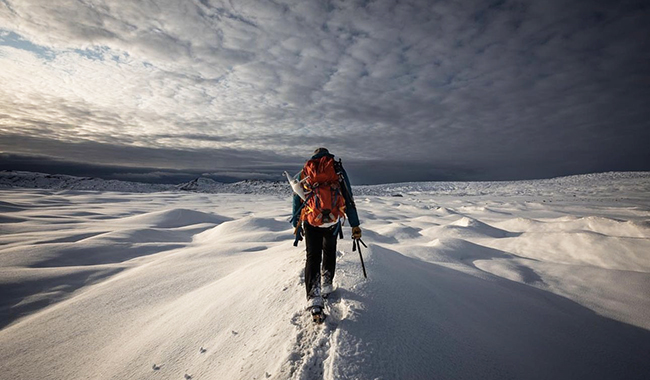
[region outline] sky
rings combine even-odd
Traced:
[[[0,0],[0,170],[26,170],[153,182],[180,182],[203,174],[217,180],[279,179],[283,170],[297,172],[316,147],[324,146],[342,160],[354,184],[436,180],[498,180],[544,178],[588,172],[650,170],[650,3],[643,1],[524,0],[518,1],[351,1],[297,0],[72,1]]]

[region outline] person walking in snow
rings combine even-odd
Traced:
[[[301,240],[303,232],[306,245],[306,261],[304,274],[307,299],[307,309],[311,311],[315,321],[320,322],[325,317],[322,311],[324,303],[323,298],[333,291],[332,282],[335,274],[337,237],[342,237],[342,227],[345,216],[352,227],[352,239],[361,239],[360,224],[348,176],[342,165],[340,160],[336,161],[326,148],[316,148],[311,159],[307,161],[299,175],[304,191],[304,198],[294,193],[293,202],[293,214],[292,223],[295,228],[296,241]]]

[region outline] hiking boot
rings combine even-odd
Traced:
[[[323,277],[322,280],[321,293],[322,297],[327,298],[329,294],[333,292],[334,288],[333,286],[332,279],[328,277]]]
[[[306,309],[310,310],[316,307],[322,309],[324,306],[324,302],[323,298],[320,295],[315,297],[311,297],[307,300],[307,304]]]

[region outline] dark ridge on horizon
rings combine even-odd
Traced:
[[[0,153],[0,170],[13,171],[20,171],[58,175],[99,178],[105,180],[116,180],[149,184],[163,184],[174,185],[183,184],[201,177],[228,184],[245,180],[284,181],[283,173],[275,168],[261,168],[247,171],[241,170],[237,172],[231,171],[224,173],[215,168],[209,171],[188,169],[184,170],[148,167],[129,167],[113,165],[99,165],[58,160],[47,157]],[[414,163],[357,161],[352,159],[344,160],[344,165],[354,186],[380,185],[385,184],[427,182],[494,182],[549,179],[577,175],[613,172],[639,172],[650,171],[648,166],[640,163],[633,168],[625,168],[615,165],[599,170],[572,171],[568,170],[550,171],[542,175],[535,175],[539,171],[531,170],[532,175],[517,175],[504,169],[503,174],[491,176],[479,169],[437,169],[430,164]],[[286,168],[290,173],[299,172],[303,162],[297,160]],[[383,167],[385,172],[378,175],[377,167]]]
[[[54,175],[66,175],[78,177],[88,177],[106,180],[116,180],[139,183],[177,185],[186,183],[201,177],[208,178],[219,183],[233,183],[246,180],[275,181],[283,181],[282,173],[264,172],[264,179],[252,173],[241,172],[232,174],[220,174],[216,169],[209,173],[201,171],[166,169],[146,167],[131,167],[89,164],[55,160],[45,157],[16,155],[0,153],[0,171],[21,171]],[[438,182],[498,182],[528,180],[542,180],[576,175],[593,174],[612,172],[641,172],[650,171],[642,165],[632,169],[610,168],[606,170],[576,171],[563,171],[559,173],[551,173],[547,175],[511,176],[507,175],[490,177],[483,175],[477,170],[452,170],[440,171],[431,168],[413,164],[385,163],[374,164],[347,160],[345,166],[350,176],[352,184],[356,186],[364,186],[403,183]],[[369,178],[364,168],[378,165],[385,165],[387,171],[396,173],[390,181],[387,176]],[[302,163],[296,163],[293,168],[288,168],[288,172],[299,172]]]

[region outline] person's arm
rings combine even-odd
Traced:
[[[300,213],[302,206],[303,201],[302,200],[297,194],[293,194],[293,198],[292,217],[291,222],[294,228],[295,227],[297,226],[300,218]]]
[[[299,224],[303,205],[303,201],[300,196],[293,192],[292,207],[292,214],[291,223],[294,228]],[[302,169],[298,177],[300,181],[303,177]]]
[[[343,175],[343,180],[341,184],[342,190],[346,205],[346,214],[352,228],[353,227],[358,227],[360,224],[356,207],[354,200],[353,195],[348,176],[345,170],[341,166],[341,171]]]

